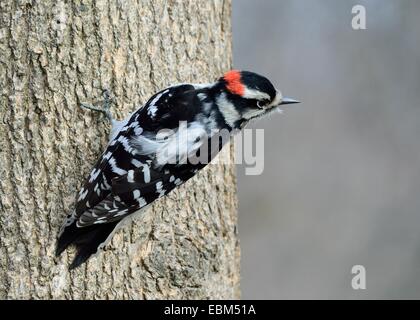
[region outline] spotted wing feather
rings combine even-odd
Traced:
[[[119,177],[112,180],[112,185],[111,192],[108,197],[93,208],[86,211],[81,215],[77,222],[77,227],[85,227],[94,224],[98,224],[107,223],[119,220],[145,207],[153,202],[157,199],[167,194],[175,188],[192,177],[196,170],[191,168],[173,173],[167,171],[166,173],[157,171],[150,168],[150,179],[144,179],[145,175],[142,169],[130,170],[128,174]]]

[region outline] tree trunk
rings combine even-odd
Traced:
[[[160,88],[179,82],[211,82],[231,67],[230,1],[179,1],[131,0],[61,1],[1,0],[0,5],[0,211],[0,298],[61,298],[79,299],[92,298],[156,299],[160,298],[193,299],[212,298],[237,298],[239,294],[239,249],[237,231],[235,174],[233,165],[211,165],[176,191],[158,201],[151,209],[115,234],[105,249],[80,268],[69,272],[68,265],[75,252],[70,249],[58,259],[54,257],[56,237],[63,218],[73,207],[76,194],[89,171],[106,145],[109,127],[104,117],[96,113],[85,111],[78,107],[79,103],[99,101],[103,89],[108,88],[116,98],[117,104],[113,111],[117,118],[123,118]],[[223,152],[233,152],[228,146]]]

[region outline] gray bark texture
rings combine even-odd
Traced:
[[[102,89],[109,89],[118,101],[112,111],[117,118],[121,119],[161,88],[179,82],[211,82],[231,67],[231,48],[230,1],[123,0],[113,1],[96,0],[70,1],[1,0],[0,5],[0,286],[0,298],[17,299],[166,299],[239,298],[239,245],[237,233],[237,207],[234,165],[211,165],[170,195],[158,201],[150,210],[116,233],[104,251],[76,270],[68,272],[68,264],[75,250],[68,250],[58,259],[54,257],[55,241],[61,222],[74,204],[75,196],[87,174],[106,145],[109,126],[103,116],[77,107],[82,102],[90,103],[101,99]],[[224,152],[232,152],[232,148],[225,147]]]

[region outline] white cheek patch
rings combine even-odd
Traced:
[[[247,87],[245,87],[243,97],[247,99],[266,100],[270,100],[271,97],[266,93],[253,89],[251,89]]]
[[[249,109],[243,113],[242,116],[244,119],[249,120],[253,118],[257,117],[263,114],[266,111],[263,109]]]

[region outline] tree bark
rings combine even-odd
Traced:
[[[211,165],[170,195],[158,201],[151,209],[115,234],[105,249],[80,268],[69,272],[68,265],[75,251],[69,250],[57,259],[54,255],[56,237],[63,218],[72,209],[76,195],[90,169],[106,146],[109,127],[104,117],[96,113],[85,111],[77,106],[82,102],[99,101],[103,89],[109,89],[117,99],[117,105],[112,111],[120,120],[159,89],[178,82],[210,82],[219,76],[231,66],[231,48],[230,1],[183,1],[127,0],[61,1],[1,0],[0,5],[0,214],[0,298],[69,299],[143,299],[174,298],[178,299],[235,298],[239,297],[239,250],[237,229],[235,173],[233,165]],[[223,152],[232,152],[232,148],[226,147]]]

